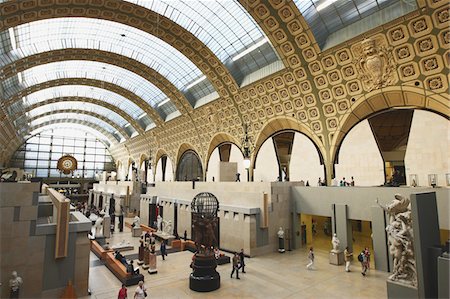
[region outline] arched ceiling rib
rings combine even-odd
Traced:
[[[87,121],[87,122],[95,124],[115,137],[116,140],[120,142],[126,140],[126,133],[125,137],[118,129],[115,124],[110,122],[110,121],[99,115],[95,115],[95,113],[80,111],[81,112],[68,112],[58,113],[52,112],[37,116],[26,124],[21,126],[17,126],[20,135],[26,127],[31,127],[49,121],[55,121],[59,119],[68,119],[77,120],[80,122]]]
[[[133,93],[115,84],[99,80],[94,79],[78,78],[66,78],[60,79],[52,80],[30,86],[22,89],[5,101],[5,105],[9,105],[34,92],[40,91],[42,89],[67,85],[81,85],[95,87],[102,89],[108,90],[125,98],[134,103],[150,116],[156,125],[162,124],[163,122],[158,113],[152,108],[143,100],[137,96]]]
[[[7,78],[18,72],[22,72],[31,66],[35,66],[47,63],[68,60],[85,60],[101,62],[111,64],[133,72],[151,82],[159,89],[170,98],[175,106],[181,113],[185,111],[190,112],[192,108],[183,93],[165,77],[153,69],[142,63],[129,57],[111,52],[93,49],[70,48],[62,50],[54,50],[28,56],[15,60],[9,64],[3,66],[0,70],[0,74]]]
[[[23,138],[31,132],[33,135],[37,129],[45,127],[52,125],[59,125],[58,128],[61,127],[60,124],[68,124],[72,127],[73,124],[86,126],[91,128],[97,131],[101,134],[105,136],[105,137],[109,142],[108,146],[113,145],[118,143],[118,139],[109,132],[102,127],[97,124],[87,121],[76,119],[65,118],[65,119],[59,118],[61,119],[57,119],[48,121],[35,125],[30,126],[29,129],[21,134]]]
[[[56,0],[49,0],[42,6],[36,1],[28,1],[26,6],[16,2],[8,2],[0,4],[0,12],[5,16],[0,25],[0,31],[16,26],[38,20],[66,17],[85,17],[95,19],[109,20],[140,29],[156,37],[173,46],[191,60],[207,77],[221,96],[226,96],[237,92],[237,85],[230,73],[219,59],[197,38],[191,33],[167,18],[162,16],[142,7],[117,0],[111,0],[103,2],[83,2],[81,8],[79,2],[75,0],[62,3]]]
[[[90,133],[104,143],[107,148],[111,147],[111,143],[115,143],[116,139],[112,140],[102,132],[101,132],[87,124],[81,123],[74,123],[61,122],[57,123],[52,123],[36,127],[35,127],[27,137],[32,136],[45,131],[56,129],[69,129],[71,130],[75,129]]]
[[[41,105],[32,109],[27,108],[21,116],[12,119],[20,123],[20,119],[27,119],[27,117],[31,118],[37,115],[44,113],[48,113],[53,112],[57,113],[61,110],[68,111],[81,111],[92,112],[99,115],[113,123],[120,128],[126,131],[126,136],[132,136],[136,131],[127,120],[120,115],[102,106],[96,105],[88,102],[72,101],[73,102],[66,101],[58,102],[48,103],[44,105]]]
[[[115,133],[114,130],[119,133],[125,140],[129,139],[129,134],[119,125],[107,117],[98,113],[91,111],[80,110],[74,109],[60,109],[41,113],[31,114],[29,118],[27,119],[27,123],[32,124],[46,121],[44,119],[50,118],[52,120],[60,118],[71,118],[75,119],[75,116],[79,116],[85,120],[87,115],[94,123],[93,117],[94,118],[99,120],[95,120],[100,124],[105,125],[101,123],[103,122],[108,125],[104,129],[109,128],[111,133]],[[80,114],[84,115],[86,116],[81,116]]]
[[[79,97],[74,96],[70,97],[58,97],[45,100],[37,102],[28,106],[23,110],[17,113],[12,115],[12,119],[19,117],[21,115],[39,107],[44,107],[51,104],[58,103],[63,103],[67,102],[74,103],[86,103],[97,106],[103,107],[112,111],[119,115],[124,119],[140,134],[144,133],[144,130],[139,123],[123,110],[118,108],[116,106],[104,101],[86,97]]]
[[[8,103],[9,106],[7,107],[9,114],[14,114],[21,113],[24,106],[34,105],[44,101],[56,98],[69,98],[73,97],[88,98],[100,101],[113,106],[123,111],[134,119],[142,118],[143,115],[148,118],[147,114],[138,105],[126,98],[114,92],[98,87],[86,85],[73,85],[66,84],[58,86],[51,85],[48,87],[41,85],[42,89],[29,88],[25,89],[17,96],[12,97]]]
[[[146,79],[128,70],[109,64],[100,62],[85,60],[63,60],[65,61],[52,62],[31,67],[19,73],[19,77],[20,86],[26,87],[44,82],[62,78],[82,78],[99,80],[111,83],[119,86],[131,92],[143,100],[155,110],[161,101],[166,101],[165,110],[167,115],[177,111],[176,107],[171,103],[167,102],[167,96],[160,90]],[[16,83],[17,78],[13,76],[4,80],[2,85],[5,91],[6,98],[16,92],[19,84]]]

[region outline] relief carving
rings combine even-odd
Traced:
[[[381,39],[376,39],[370,38],[362,41],[360,45],[356,46],[354,50],[357,55],[356,56],[355,64],[359,74],[359,78],[362,82],[366,90],[370,91],[392,85],[396,80],[395,72],[396,66],[392,53],[392,48],[386,46],[386,43]]]

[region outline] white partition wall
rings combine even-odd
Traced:
[[[376,186],[384,184],[384,163],[371,129],[368,120],[364,120],[351,129],[350,131],[344,139],[339,152],[339,164],[335,164],[335,169],[336,177],[338,181],[345,177],[348,182],[353,175],[356,186]]]
[[[411,174],[416,174],[418,179],[417,184],[421,186],[429,186],[428,174],[437,174],[437,186],[446,186],[446,174],[450,172],[449,168],[450,150],[450,122],[443,117],[429,111],[415,110],[413,116],[405,158],[405,165],[407,184],[411,186],[410,177]]]
[[[212,182],[214,176],[214,181],[218,181],[219,177],[219,171],[220,159],[219,150],[217,146],[212,153],[208,162],[207,172],[206,181],[208,182]]]
[[[255,165],[254,174],[254,182],[270,182],[277,181],[279,169],[275,150],[272,138],[268,138],[263,144],[260,149],[257,156]]]
[[[165,181],[170,182],[170,181],[174,181],[173,166],[173,165],[170,159],[167,157],[166,167],[165,176]],[[162,180],[162,159],[159,159],[157,163],[156,170],[155,178],[155,182],[161,182]]]
[[[319,176],[323,181],[324,177],[324,167],[320,163],[320,157],[318,152],[311,140],[304,135],[296,132],[294,136],[293,146],[291,154],[290,167],[289,173],[290,175],[290,181],[299,181],[303,180],[304,182],[309,181],[311,186],[315,186],[317,184]]]
[[[220,158],[219,151],[218,147],[214,149],[208,162],[207,177],[207,182],[213,182],[212,178],[214,177],[215,182],[218,182],[220,177]],[[231,144],[231,146],[229,162],[233,162],[237,163],[237,170],[240,175],[240,182],[247,182],[247,171],[244,167],[243,162],[243,156],[240,150],[235,144]]]
[[[243,155],[242,153],[236,145],[232,144],[231,148],[230,157],[230,161],[228,162],[233,162],[237,163],[237,168],[239,174],[240,172],[240,181],[243,182],[247,182],[247,171],[244,167],[243,160]]]

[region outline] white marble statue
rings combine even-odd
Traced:
[[[140,221],[140,217],[136,215],[133,220],[132,227],[135,228],[140,228],[141,223]]]
[[[157,231],[160,232],[162,231],[162,223],[163,219],[159,214],[157,217]]]
[[[339,249],[340,241],[337,237],[337,235],[338,234],[334,233],[332,239],[332,248],[333,246],[332,252],[339,252]]]
[[[103,217],[99,216],[95,221],[95,223],[92,227],[91,232],[91,237],[88,238],[93,239],[104,236],[103,235]]]
[[[386,211],[390,218],[386,230],[388,234],[389,248],[390,253],[393,257],[394,264],[392,274],[388,279],[413,286],[417,286],[417,279],[413,243],[413,232],[411,218],[411,208],[409,199],[397,193],[394,200],[389,205],[383,206],[376,201],[381,208]]]
[[[277,232],[278,238],[283,239],[284,239],[284,232],[282,227],[280,227],[278,233]]]
[[[19,292],[20,288],[23,283],[23,281],[21,277],[19,277],[16,271],[13,271],[11,275],[11,279],[9,280],[10,294],[10,298],[19,298]]]

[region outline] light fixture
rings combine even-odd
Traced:
[[[248,129],[247,124],[244,124],[244,136],[242,142],[242,144],[244,152],[244,157],[243,164],[244,168],[248,170],[250,167],[251,162],[250,159],[251,152],[250,151],[250,139],[248,135]]]

